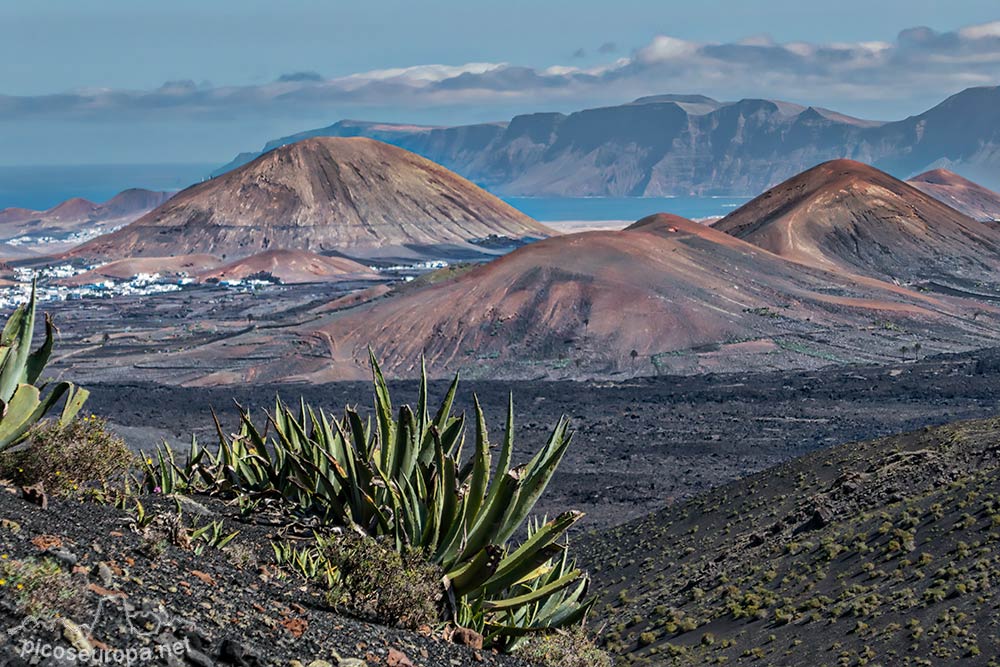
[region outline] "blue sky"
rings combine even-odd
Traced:
[[[1000,11],[995,0],[844,0],[828,3],[781,0],[680,2],[568,0],[457,1],[217,0],[154,2],[150,0],[0,0],[0,164],[139,162],[222,162],[238,151],[258,148],[268,138],[350,117],[429,123],[455,123],[507,118],[514,113],[618,103],[640,95],[669,92],[706,94],[723,99],[758,96],[815,104],[866,117],[895,118],[918,112],[963,87],[993,83],[1000,75]]]

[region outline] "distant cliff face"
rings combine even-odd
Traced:
[[[844,157],[867,162],[903,179],[942,164],[995,188],[1000,182],[1000,87],[965,90],[922,114],[894,122],[864,121],[827,110],[775,101],[750,99],[726,104],[700,96],[664,95],[642,98],[630,104],[582,111],[570,114],[540,113],[517,116],[509,122],[444,128],[347,121],[268,143],[264,151],[311,136],[368,136],[409,149],[501,194],[541,196],[662,196],[674,195],[755,194],[823,161]],[[231,169],[249,158],[245,154],[219,172]]]

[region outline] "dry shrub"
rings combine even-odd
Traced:
[[[0,476],[23,485],[32,485],[41,482],[50,494],[69,495],[89,485],[102,485],[118,480],[134,465],[135,458],[122,439],[107,429],[105,420],[95,416],[82,418],[60,428],[55,422],[44,422],[34,429],[25,443],[0,456]]]
[[[333,605],[346,607],[356,613],[370,618],[380,623],[414,628],[438,622],[438,605],[443,596],[443,570],[430,562],[417,550],[408,549],[401,554],[381,541],[368,537],[346,535],[326,545],[324,556],[339,570],[339,583],[327,597]]]

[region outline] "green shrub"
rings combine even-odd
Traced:
[[[14,603],[14,611],[19,614],[39,618],[50,618],[60,615],[65,616],[79,611],[84,606],[85,592],[83,586],[85,582],[73,577],[52,560],[28,558],[23,560],[0,560],[0,595]]]
[[[436,623],[444,593],[443,570],[431,563],[417,550],[406,548],[401,554],[380,540],[351,535],[346,535],[323,544],[322,554],[338,573],[338,579],[328,596],[328,601],[335,606],[343,606],[358,614],[368,617],[380,623],[415,628]]]
[[[544,667],[611,667],[613,663],[609,655],[598,647],[587,635],[581,626],[570,630],[562,630],[530,638],[517,650],[516,655]]]
[[[42,483],[48,492],[61,495],[69,494],[89,484],[103,484],[120,479],[134,464],[134,457],[122,439],[107,429],[105,420],[91,416],[63,425],[50,421],[42,423],[30,431],[27,441],[9,451],[0,454],[0,476],[23,485]]]

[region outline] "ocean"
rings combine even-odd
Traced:
[[[204,164],[148,164],[144,165],[99,165],[31,166],[24,167],[0,166],[0,208],[19,207],[37,210],[45,210],[73,197],[81,197],[99,203],[109,199],[122,190],[135,187],[161,191],[178,190],[198,182],[207,176],[218,165]]]
[[[699,219],[725,215],[748,201],[748,197],[680,197],[658,198],[587,197],[581,198],[517,197],[505,197],[505,201],[537,220],[545,222],[584,221],[619,221],[630,223],[649,215],[657,213],[670,213],[692,219]]]
[[[81,197],[96,202],[105,201],[124,189],[134,187],[168,191],[181,189],[204,179],[218,165],[204,164],[153,164],[145,165],[0,166],[0,208],[19,207],[40,210],[48,209],[71,197]],[[533,218],[545,222],[588,221],[618,221],[628,223],[654,213],[667,212],[694,219],[724,215],[746,201],[746,197],[688,197],[652,198],[589,197],[585,198],[507,197],[506,201]]]

